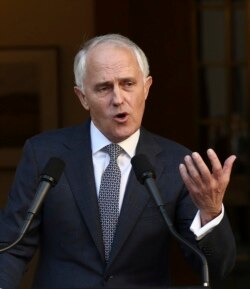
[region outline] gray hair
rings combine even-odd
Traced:
[[[145,79],[149,74],[149,66],[147,58],[145,54],[140,47],[128,38],[119,34],[107,34],[105,35],[97,36],[87,41],[84,45],[76,55],[74,61],[74,68],[75,82],[76,86],[80,88],[84,93],[84,86],[83,82],[85,77],[86,69],[86,61],[88,52],[93,48],[100,44],[107,43],[112,43],[130,49],[134,54],[137,60],[144,77]]]

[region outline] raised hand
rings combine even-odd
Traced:
[[[207,152],[208,157],[211,163],[211,172],[203,160],[199,153],[195,152],[190,155],[185,156],[184,163],[179,166],[180,173],[185,184],[196,207],[200,210],[201,222],[202,226],[203,226],[221,213],[223,198],[230,179],[233,164],[237,156],[232,155],[226,159],[223,166],[219,160],[216,154],[213,149],[208,149]]]

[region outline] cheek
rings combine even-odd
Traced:
[[[133,104],[133,118],[136,123],[141,122],[143,115],[145,107],[145,101],[141,100]]]
[[[107,106],[105,102],[99,101],[97,102],[93,102],[89,103],[90,111],[90,113],[96,116],[101,117],[105,117],[106,114],[108,109],[107,110]]]
[[[134,105],[134,106],[137,110],[139,112],[143,112],[145,107],[145,98],[143,97],[139,97],[141,98],[137,98],[137,100],[135,104]]]

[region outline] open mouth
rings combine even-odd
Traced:
[[[127,120],[128,114],[126,113],[117,113],[119,114],[115,115],[115,119],[120,122],[125,121]]]
[[[120,113],[115,116],[120,119],[121,119],[125,118],[127,114],[125,113]]]

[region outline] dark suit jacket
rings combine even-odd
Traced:
[[[93,169],[88,121],[82,125],[44,133],[34,137],[26,142],[22,159],[17,170],[15,180],[10,192],[7,207],[1,212],[0,227],[0,239],[2,246],[15,240],[26,212],[34,196],[41,172],[50,157],[58,157],[64,160],[66,164],[65,170],[59,182],[46,196],[41,212],[32,224],[30,231],[20,244],[7,253],[0,255],[0,288],[16,288],[26,267],[27,263],[33,255],[36,248],[40,246],[40,257],[33,288],[62,288],[107,287],[166,286],[169,281],[168,271],[170,267],[168,263],[170,234],[157,208],[143,185],[137,181],[133,171],[131,171],[128,183],[111,254],[110,261],[106,265],[104,259],[104,252]],[[171,141],[152,134],[142,129],[136,153],[145,153],[156,170],[157,184],[161,192],[167,212],[180,233],[203,250],[208,259],[212,278],[224,275],[231,269],[234,263],[235,253],[234,239],[226,215],[221,223],[198,244],[189,229],[191,223],[197,210],[190,199],[178,171],[178,166],[185,154],[190,153],[186,148]],[[200,267],[199,261],[185,248],[184,253],[191,261],[194,266]]]

